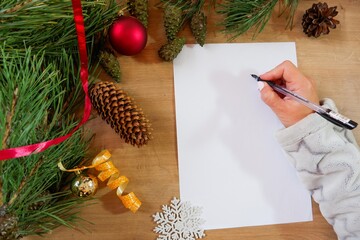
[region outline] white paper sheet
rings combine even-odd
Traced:
[[[207,44],[203,47],[196,45],[186,45],[174,62],[175,99],[180,187],[180,196],[183,201],[189,201],[194,205],[203,207],[203,217],[206,221],[204,229],[214,229],[308,221],[312,221],[312,215],[310,194],[303,186],[299,180],[293,167],[285,156],[275,139],[274,132],[283,126],[270,109],[261,101],[256,82],[250,75],[264,73],[287,59],[296,64],[296,50],[295,43],[251,43],[249,44]]]

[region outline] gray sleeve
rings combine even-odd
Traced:
[[[314,113],[308,116],[296,124],[287,128],[280,130],[276,136],[278,140],[296,169],[300,178],[312,195],[314,200],[318,203],[321,211],[326,220],[332,225],[340,240],[360,240],[360,151],[352,132],[336,126]],[[327,107],[336,110],[334,103],[329,99],[325,99],[323,104]]]

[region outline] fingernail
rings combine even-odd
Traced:
[[[260,81],[257,82],[258,88],[258,90],[261,91],[264,87],[264,82]]]

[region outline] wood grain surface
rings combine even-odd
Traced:
[[[153,222],[152,215],[161,210],[162,204],[168,204],[174,196],[179,197],[179,181],[177,155],[176,126],[173,78],[173,63],[163,62],[157,55],[158,50],[166,41],[162,17],[162,11],[154,6],[159,0],[150,0],[150,13],[147,46],[141,53],[134,57],[119,56],[123,77],[122,83],[118,85],[134,98],[152,123],[154,137],[146,147],[137,148],[123,142],[113,130],[94,113],[94,117],[85,127],[95,135],[91,151],[97,152],[106,147],[112,154],[112,159],[122,174],[127,176],[130,180],[127,191],[134,191],[143,204],[138,212],[134,214],[124,208],[113,191],[100,184],[100,189],[97,194],[98,200],[96,204],[82,209],[81,217],[94,224],[83,223],[84,229],[70,229],[62,226],[45,237],[56,240],[79,239],[128,240],[154,240],[157,236],[152,229],[157,225]],[[341,113],[360,122],[360,0],[328,1],[329,6],[338,6],[339,13],[337,19],[342,23],[328,35],[317,38],[308,38],[302,31],[301,21],[303,13],[315,2],[301,0],[297,9],[292,30],[285,29],[286,21],[284,17],[278,17],[278,7],[276,7],[271,19],[262,33],[254,41],[251,31],[232,42],[280,42],[291,41],[296,42],[298,66],[306,75],[316,80],[320,97],[326,97],[334,99]],[[337,239],[332,228],[323,218],[316,203],[313,203],[314,220],[310,222],[206,231],[206,239],[211,240],[257,239],[262,240],[300,239],[309,240],[333,240]],[[228,38],[220,32],[217,24],[222,20],[212,12],[209,16],[207,43],[226,43]],[[187,27],[180,34],[187,37],[187,43],[195,43]],[[354,130],[355,138],[360,142],[360,127]],[[37,237],[29,237],[26,239],[44,239]]]

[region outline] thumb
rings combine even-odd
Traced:
[[[276,110],[282,107],[283,101],[280,97],[267,83],[262,81],[258,81],[258,88],[260,92],[261,96],[261,98],[265,104],[267,104],[274,112],[278,111]]]

